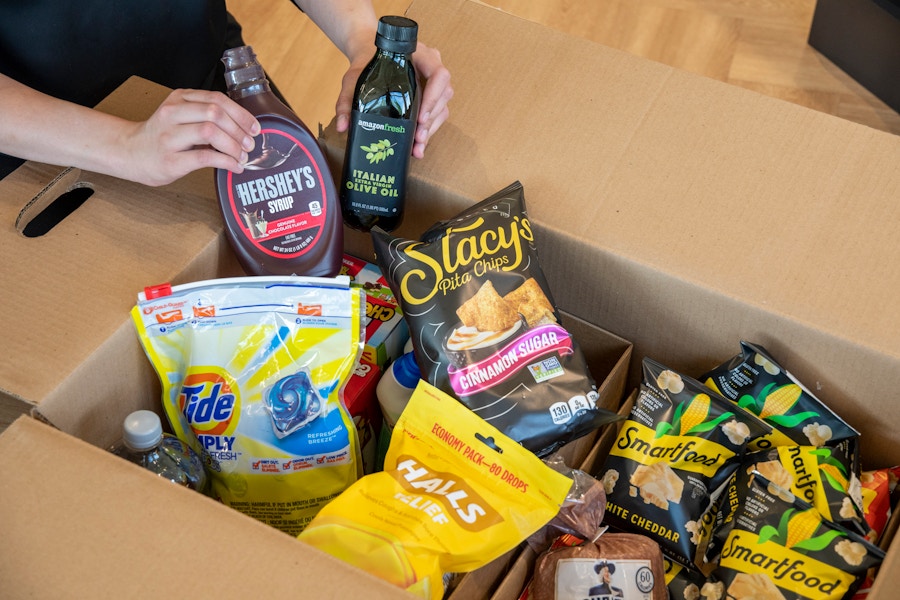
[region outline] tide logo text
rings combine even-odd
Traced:
[[[229,421],[235,408],[235,395],[231,393],[222,393],[222,382],[212,384],[209,395],[202,395],[208,386],[203,384],[193,385],[187,385],[182,388],[182,392],[184,399],[184,413],[189,422],[193,424],[224,423]]]

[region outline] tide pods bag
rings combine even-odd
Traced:
[[[762,450],[781,445],[810,445],[817,446],[834,445],[846,440],[858,440],[859,433],[831,410],[789,372],[762,346],[745,341],[740,341],[741,353],[700,377],[701,381],[741,407],[754,413],[773,427],[772,433],[754,441],[751,450]]]
[[[225,504],[292,535],[297,535],[325,503],[357,480],[361,470],[356,429],[340,397],[362,349],[364,304],[360,291],[349,284],[349,278],[255,277],[212,280],[174,287],[149,288],[141,294],[131,314],[144,349],[162,384],[162,405],[174,433],[202,456],[211,480],[212,495]]]
[[[624,423],[604,465],[602,478],[607,494],[606,522],[620,529],[645,535],[657,542],[665,554],[685,565],[694,564],[705,545],[718,498],[753,439],[769,432],[771,428],[753,415],[718,395],[698,381],[671,370],[646,357],[643,361],[643,382],[630,414]]]
[[[730,599],[817,600],[837,600],[850,597],[871,570],[878,567],[884,559],[884,552],[862,537],[824,518],[817,509],[766,478],[756,470],[750,473],[739,472],[737,486],[739,508],[732,528],[727,537],[714,575],[724,583],[726,596]]]
[[[555,516],[572,486],[572,480],[549,466],[449,396],[422,380],[394,428],[383,471],[365,476],[323,508],[298,539],[424,598],[438,600],[444,595],[442,579],[444,572],[466,572],[479,568],[512,549]]]

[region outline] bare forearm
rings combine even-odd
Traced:
[[[114,175],[118,175],[123,165],[122,157],[113,150],[117,145],[116,140],[134,128],[135,124],[107,114],[45,95],[0,74],[0,114],[4,115],[0,122],[0,151],[20,158],[65,166],[74,166],[88,170]]]
[[[377,25],[377,19],[373,5],[370,0],[293,0],[327,36],[332,42],[351,62],[368,62],[374,51],[374,42]]]
[[[201,90],[173,90],[147,121],[133,122],[45,95],[0,74],[0,151],[20,158],[65,166],[73,166],[150,185],[164,185],[195,170],[210,167],[241,172],[248,153],[254,146],[253,136],[259,133],[259,124],[250,113],[220,92]]]

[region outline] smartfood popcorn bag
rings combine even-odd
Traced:
[[[446,572],[466,572],[479,568],[516,546],[555,516],[572,486],[572,480],[542,462],[535,455],[500,432],[450,396],[422,380],[394,429],[383,471],[365,476],[323,508],[298,538],[303,541],[426,599],[439,600],[443,595],[442,575]]]
[[[643,381],[631,411],[611,449],[603,468],[602,480],[607,491],[606,523],[625,530],[641,533],[656,541],[668,557],[690,568],[705,545],[709,535],[710,521],[716,515],[717,501],[750,443],[756,438],[768,433],[772,428],[751,413],[733,404],[697,380],[672,370],[648,357],[642,360]]]
[[[350,376],[362,349],[364,304],[360,290],[349,286],[349,278],[275,277],[215,279],[176,287],[160,286],[141,293],[132,315],[140,340],[162,383],[162,404],[174,433],[201,455],[211,479],[212,495],[227,505],[290,534],[297,535],[323,505],[358,479],[361,469],[356,429],[341,399],[342,388]]]
[[[756,471],[748,473],[742,470],[737,473],[737,509],[733,527],[726,538],[718,565],[713,574],[724,584],[726,598],[777,600],[838,600],[851,597],[868,573],[880,565],[886,554],[862,537],[823,517],[817,509]]]

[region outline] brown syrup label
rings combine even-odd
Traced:
[[[242,174],[227,173],[228,200],[233,219],[238,224],[246,239],[262,252],[270,256],[284,259],[302,255],[314,247],[323,233],[327,214],[327,188],[324,182],[324,174],[306,145],[288,132],[277,129],[264,128]]]

